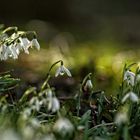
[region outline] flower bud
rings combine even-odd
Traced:
[[[53,129],[56,135],[57,135],[63,138],[67,138],[67,139],[72,137],[73,136],[74,128],[74,127],[70,121],[66,118],[59,118],[54,125]]]

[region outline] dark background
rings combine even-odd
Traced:
[[[24,26],[28,22],[35,19],[48,22],[56,26],[57,28],[66,29],[66,31],[76,31],[83,36],[87,37],[94,36],[95,40],[97,36],[97,38],[113,38],[131,43],[139,43],[140,37],[140,1],[138,0],[110,0],[53,0],[11,0],[7,1],[1,1],[0,5],[0,21],[8,26],[13,25],[18,23],[19,25]]]
[[[96,17],[104,16],[111,17],[109,18],[116,16],[132,16],[130,17],[136,16],[140,16],[140,1],[138,0],[113,0],[115,1],[109,0],[58,0],[8,0],[10,1],[4,0],[6,1],[1,1],[0,6],[1,4],[0,11],[0,18],[2,22],[7,22],[22,21],[26,21],[30,19],[38,19],[45,20],[56,23],[63,23],[72,24],[76,23],[80,24],[92,22]]]

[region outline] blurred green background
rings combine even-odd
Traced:
[[[15,61],[11,60],[5,62],[1,62],[1,71],[14,69],[15,75],[32,84],[40,83],[42,78],[43,80],[48,69],[54,62],[60,59],[64,60],[65,64],[76,78],[73,78],[64,82],[58,78],[58,83],[52,82],[57,85],[62,84],[75,85],[76,81],[80,82],[81,80],[87,73],[92,72],[93,74],[94,86],[99,89],[106,90],[110,93],[113,92],[113,87],[118,85],[121,75],[124,63],[139,62],[140,48],[140,1],[136,0],[114,0],[116,1],[108,0],[70,0],[72,1],[64,0],[14,0],[12,1],[1,1],[0,16],[0,21],[7,26],[18,26],[20,30],[35,30],[38,35],[38,39],[41,45],[41,49],[39,52],[35,50],[30,50],[30,55],[24,54],[20,55],[19,59]]]

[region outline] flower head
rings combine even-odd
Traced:
[[[66,73],[70,78],[72,76],[69,70],[63,65],[62,65],[56,70],[55,77],[57,77],[59,75],[64,75]]]
[[[53,129],[55,133],[56,133],[62,136],[63,137],[67,137],[65,136],[69,137],[73,134],[74,128],[74,127],[70,121],[66,118],[59,118],[54,125]]]
[[[55,112],[59,110],[60,108],[60,104],[59,100],[55,97],[51,97],[49,98],[48,99],[49,103],[48,104],[48,110],[52,110],[50,111]]]
[[[38,111],[39,111],[40,107],[40,103],[38,98],[37,97],[33,97],[30,101],[29,104],[30,104],[32,109]]]
[[[90,91],[93,87],[92,81],[89,79],[88,79],[85,84],[84,88],[85,90],[90,89]]]
[[[134,86],[135,78],[135,73],[131,72],[132,71],[127,70],[124,75],[124,80],[126,80],[128,84],[132,85],[133,86]]]
[[[31,45],[29,40],[27,39],[29,38],[22,38],[20,37],[19,39],[21,47],[24,49],[25,53],[29,54],[29,51],[28,50]]]
[[[35,37],[31,42],[31,46],[33,46],[38,50],[40,50],[40,45]]]
[[[129,92],[123,97],[122,102],[123,103],[128,99],[129,99],[133,102],[138,102],[138,100],[139,100],[137,95],[133,92]]]
[[[118,112],[115,117],[115,123],[120,126],[122,124],[124,124],[128,122],[128,116],[126,112]]]

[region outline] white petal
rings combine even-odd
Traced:
[[[34,46],[38,49],[36,50],[40,50],[40,46],[37,40],[38,39],[34,39],[30,42],[32,42],[32,46]]]
[[[52,112],[55,112],[59,110],[60,109],[60,105],[59,100],[55,97],[53,97],[52,100]]]
[[[134,102],[138,102],[138,97],[135,93],[131,92],[130,95],[130,99]]]
[[[21,45],[25,52],[25,53],[29,54],[29,51],[28,50],[31,45],[31,42],[26,38],[19,38],[20,42],[20,46]]]
[[[53,97],[49,98],[48,107],[49,112],[51,110],[53,105],[52,102],[52,98]]]
[[[63,67],[63,68],[66,74],[70,77],[72,76],[69,70],[64,66]]]
[[[115,119],[115,123],[118,125],[120,125],[124,123],[127,123],[128,119],[127,113],[125,112],[120,112],[116,114]]]
[[[16,51],[19,56],[20,51],[23,50],[23,49],[20,43],[17,43],[15,47],[16,47]]]
[[[93,88],[93,84],[92,84],[91,80],[87,80],[85,86],[86,90],[87,88],[92,89]]]
[[[48,88],[45,93],[47,97],[47,98],[51,98],[53,94],[51,89]]]
[[[21,44],[22,42],[24,46],[28,46],[30,43],[30,41],[26,38],[21,38],[20,41],[21,39]]]
[[[128,93],[123,97],[122,102],[123,103],[129,98],[130,94]]]
[[[54,125],[53,130],[57,133],[61,134],[62,136],[66,136],[72,134],[74,130],[74,127],[72,123],[66,118],[59,118]]]
[[[18,57],[18,54],[16,53],[16,49],[14,45],[10,45],[9,48],[11,52],[12,57],[15,59],[19,58]]]
[[[134,86],[135,77],[135,73],[131,72],[132,71],[127,70],[124,75],[124,80],[125,80],[129,83],[127,84],[132,84],[130,85]]]
[[[61,67],[60,67],[56,70],[55,77],[56,77],[60,74],[61,70]]]

